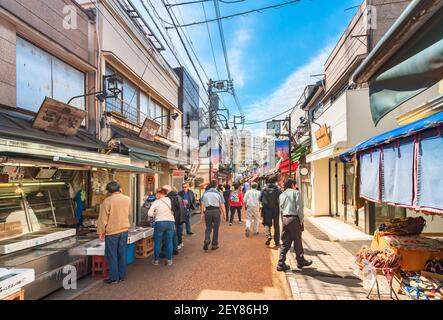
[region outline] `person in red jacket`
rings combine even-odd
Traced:
[[[231,226],[233,222],[235,211],[237,211],[238,215],[239,223],[242,223],[241,216],[242,211],[244,207],[244,204],[243,195],[239,184],[234,184],[234,190],[232,190],[229,196],[228,203],[231,212],[230,221],[229,225]]]

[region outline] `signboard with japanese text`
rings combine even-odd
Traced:
[[[140,131],[139,136],[141,138],[146,139],[144,140],[154,141],[155,137],[157,134],[160,127],[160,124],[157,122],[148,118],[146,118]]]
[[[86,116],[86,111],[79,109],[75,107],[53,99],[48,97],[46,97],[41,106],[33,122],[33,127],[39,129],[52,132],[60,133],[68,136],[72,136],[76,134]]]

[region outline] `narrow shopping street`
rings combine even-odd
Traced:
[[[180,251],[179,255],[174,256],[174,264],[171,268],[165,265],[166,261],[162,259],[159,267],[151,264],[152,256],[146,259],[136,259],[135,263],[129,266],[127,270],[127,278],[125,282],[112,285],[100,284],[76,299],[158,299],[167,300],[212,299],[291,299],[291,294],[284,273],[280,273],[275,270],[279,249],[265,246],[265,240],[262,225],[258,237],[246,238],[244,232],[244,223],[240,224],[236,221],[230,228],[224,221],[220,228],[220,248],[214,251],[210,250],[206,253],[203,251],[204,227],[203,223],[198,222],[193,226],[194,236],[184,238],[184,246]],[[193,217],[198,220],[199,216]]]
[[[287,258],[292,270],[283,273],[276,270],[279,249],[272,245],[266,248],[262,225],[259,236],[246,238],[244,234],[244,224],[235,223],[230,227],[224,222],[221,227],[220,237],[221,241],[220,249],[215,251],[209,250],[206,254],[202,249],[204,225],[198,221],[197,214],[193,228],[197,235],[184,238],[184,247],[174,259],[174,266],[168,268],[163,260],[161,266],[152,266],[150,257],[146,259],[136,259],[136,262],[128,267],[128,276],[125,282],[113,285],[99,284],[79,295],[75,299],[120,299],[130,300],[137,299],[187,300],[194,299],[254,299],[335,300],[351,300],[366,299],[367,292],[362,285],[362,280],[354,274],[354,255],[363,244],[368,244],[368,241],[335,242],[330,240],[327,235],[310,222],[306,222],[306,230],[303,234],[306,257],[314,261],[313,265],[302,270],[297,269],[293,249]]]

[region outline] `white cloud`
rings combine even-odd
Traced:
[[[232,48],[228,50],[228,60],[230,61],[230,65],[233,78],[237,87],[243,87],[245,83],[245,75],[247,74],[247,70],[245,69],[244,54],[246,50],[248,45],[252,38],[252,31],[250,27],[246,26],[239,29],[235,32],[233,44]]]
[[[248,121],[260,120],[268,118],[290,108],[296,104],[306,86],[315,82],[319,79],[311,77],[311,75],[323,73],[324,63],[334,47],[331,43],[322,49],[307,63],[298,68],[281,84],[279,88],[270,95],[257,101],[246,107],[247,115],[246,117]]]

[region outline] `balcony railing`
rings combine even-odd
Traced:
[[[106,104],[106,111],[113,112],[118,114],[124,118],[129,122],[133,124],[141,127],[147,117],[153,119],[141,111],[137,108],[118,98],[114,98],[112,99],[107,99]],[[174,132],[171,127],[165,124],[160,122],[160,127],[158,131],[158,135],[171,141],[177,142],[174,136]],[[157,119],[161,121],[163,119]]]

